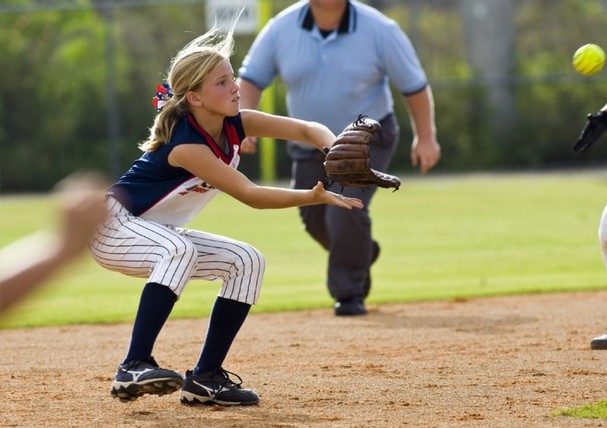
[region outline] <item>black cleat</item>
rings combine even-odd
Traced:
[[[251,405],[259,402],[259,397],[254,391],[242,388],[241,384],[242,380],[238,375],[225,371],[222,367],[214,371],[206,372],[199,375],[193,375],[192,371],[186,371],[185,381],[180,394],[180,399],[183,404],[217,404],[226,406],[243,405]],[[238,378],[238,383],[233,382],[228,375],[232,375]]]
[[[120,365],[118,369],[111,387],[111,393],[112,397],[117,398],[124,402],[132,401],[145,394],[151,394],[160,396],[172,393],[180,389],[183,384],[183,378],[178,372],[160,368],[153,357],[133,361]]]
[[[607,349],[607,334],[604,334],[604,335],[596,337],[591,341],[591,349],[597,349],[595,350],[602,349]]]

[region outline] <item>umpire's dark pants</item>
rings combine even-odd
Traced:
[[[365,284],[370,284],[370,267],[373,254],[373,242],[369,212],[371,200],[377,188],[373,186],[353,188],[344,188],[334,183],[329,189],[346,196],[360,198],[365,205],[363,209],[353,209],[349,210],[329,205],[316,205],[299,207],[300,215],[307,232],[324,248],[329,251],[327,285],[330,295],[337,301],[347,301],[354,298],[366,298]],[[310,189],[319,181],[327,182],[323,165],[324,154],[317,150],[304,152],[291,146],[289,152],[293,159],[292,169],[293,187],[297,189]],[[374,137],[370,145],[372,168],[379,171],[386,171],[394,154],[399,135],[399,126],[393,113],[380,121],[381,129]]]

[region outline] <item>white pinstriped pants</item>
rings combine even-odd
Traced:
[[[110,214],[109,218],[99,229],[97,235],[89,247],[94,258],[102,267],[134,277],[148,278],[148,282],[152,282],[167,286],[179,297],[190,279],[222,280],[223,284],[219,292],[220,297],[250,304],[257,304],[265,268],[265,258],[257,249],[248,244],[218,235],[188,229],[162,225],[133,215],[116,200],[109,197],[107,204]]]

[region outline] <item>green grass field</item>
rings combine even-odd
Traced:
[[[531,174],[480,174],[405,178],[403,187],[396,194],[380,188],[372,206],[373,230],[382,247],[382,253],[373,268],[373,287],[369,302],[374,304],[509,294],[601,289],[607,285],[607,277],[600,253],[597,236],[598,221],[607,200],[607,173],[599,171]],[[303,231],[296,209],[259,211],[251,209],[222,194],[190,226],[240,239],[256,246],[266,255],[268,267],[260,302],[252,311],[263,312],[328,307],[332,304],[325,287],[325,253]],[[86,253],[76,264],[68,268],[45,287],[9,313],[0,323],[0,328],[76,324],[130,322],[134,316],[143,281],[103,270]],[[44,196],[0,197],[0,246],[41,228],[55,226],[56,214],[50,197]],[[193,280],[171,314],[172,319],[207,316],[219,284]],[[607,401],[603,401],[578,408],[557,410],[554,414],[585,418],[606,419]]]
[[[533,174],[478,174],[445,176],[405,177],[403,187],[396,193],[380,188],[372,206],[373,230],[382,247],[380,258],[373,267],[373,287],[369,302],[374,304],[493,295],[599,289],[607,285],[607,275],[603,266],[597,239],[598,222],[607,198],[607,172],[588,171]],[[230,236],[253,244],[266,255],[268,267],[260,301],[253,311],[262,312],[327,307],[332,303],[324,286],[326,254],[302,229],[296,209],[274,210],[253,210],[222,194],[192,223],[192,227]],[[77,263],[68,268],[47,286],[11,312],[2,322],[1,328],[51,325],[124,322],[133,320],[143,281],[107,271],[96,265],[87,253]],[[56,213],[48,196],[6,196],[1,199],[0,246],[38,229],[55,225]],[[173,312],[172,318],[207,316],[219,283],[192,281]]]
[[[579,408],[564,409],[558,410],[552,413],[556,416],[569,416],[577,418],[594,419],[603,419],[607,420],[607,400],[601,400],[601,401],[578,407]]]

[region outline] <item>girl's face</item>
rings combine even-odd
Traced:
[[[235,116],[239,111],[240,104],[239,87],[235,81],[232,66],[228,60],[224,60],[210,73],[203,83],[200,89],[196,93],[199,97],[200,105],[198,106],[210,113],[225,116]]]

